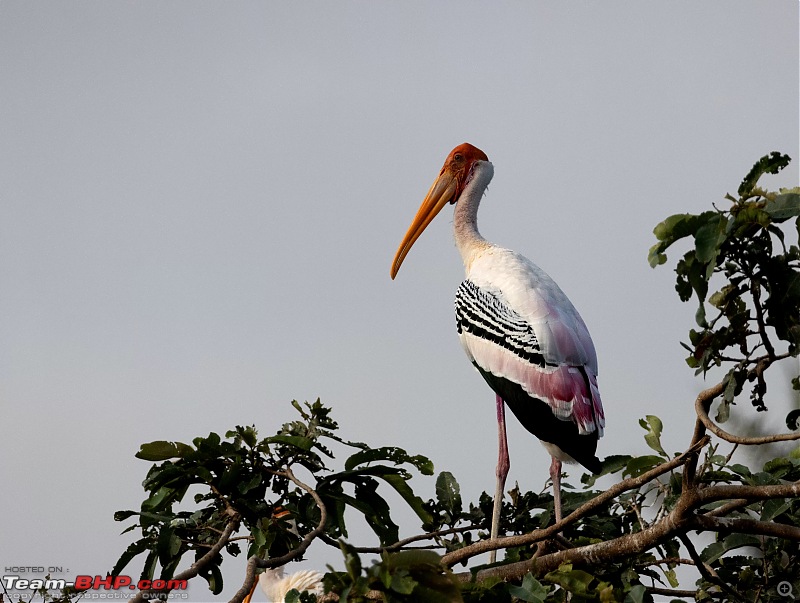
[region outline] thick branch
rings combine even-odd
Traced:
[[[760,486],[738,485],[722,485],[710,486],[703,488],[697,492],[697,498],[701,505],[722,500],[739,499],[754,501],[765,499],[795,497],[800,497],[800,481],[787,484],[766,485]]]
[[[800,542],[800,528],[784,524],[772,522],[767,522],[744,518],[721,518],[699,515],[691,519],[698,529],[726,533],[734,532],[781,538]]]
[[[634,555],[658,545],[684,530],[686,517],[697,502],[696,497],[685,494],[678,502],[673,510],[659,522],[639,532],[625,535],[615,539],[561,551],[532,559],[480,571],[474,576],[470,573],[458,574],[457,577],[466,580],[474,579],[479,581],[492,577],[508,580],[518,579],[530,572],[540,575],[556,569],[564,562],[583,562],[598,565]]]
[[[559,522],[543,529],[535,530],[527,534],[500,538],[493,540],[483,540],[443,556],[442,563],[448,567],[482,553],[503,548],[528,545],[551,537],[562,530],[567,526],[575,522],[624,492],[637,488],[659,476],[672,470],[686,462],[689,457],[706,444],[707,439],[703,438],[690,449],[677,457],[639,476],[623,480],[584,504]]]
[[[459,578],[465,580],[475,579],[480,580],[495,577],[507,580],[520,578],[532,570],[538,575],[555,570],[563,562],[581,562],[595,564],[614,561],[648,550],[677,535],[683,534],[692,529],[704,529],[693,511],[704,504],[727,499],[741,499],[754,500],[800,496],[800,483],[758,486],[722,485],[684,491],[671,512],[660,521],[637,533],[628,534],[612,540],[556,552],[537,558],[480,571],[473,577],[471,573],[458,574]],[[772,535],[793,538],[794,531],[779,529]],[[713,531],[718,529],[719,522],[734,521],[712,517],[707,520],[714,523]],[[762,522],[754,522],[758,525],[742,523],[743,528],[763,529]],[[523,536],[497,540],[505,543],[515,539],[531,538],[536,532]],[[537,532],[548,532],[560,526],[556,525]],[[693,449],[678,458],[687,458],[693,453]],[[697,445],[704,445],[706,440],[701,440]]]

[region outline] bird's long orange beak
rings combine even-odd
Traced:
[[[441,173],[429,190],[400,245],[395,255],[391,269],[391,278],[394,279],[403,261],[415,242],[430,223],[447,203],[455,200],[459,184],[457,177],[444,167]]]

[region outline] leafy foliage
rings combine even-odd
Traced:
[[[335,434],[338,426],[330,416],[330,410],[318,401],[312,404],[292,403],[302,418],[285,424],[277,434],[260,439],[255,427],[237,427],[225,434],[225,440],[213,432],[204,438],[195,438],[191,445],[175,442],[153,442],[142,445],[136,457],[155,462],[142,485],[149,494],[138,511],[121,511],[114,515],[119,522],[134,517],[139,521],[124,531],[139,528],[142,537],[131,544],[112,570],[113,575],[121,573],[131,560],[140,555],[146,555],[142,578],[152,579],[159,567],[159,578],[170,579],[184,555],[191,552],[196,563],[218,539],[227,524],[234,521],[246,528],[247,557],[277,557],[297,548],[302,538],[312,531],[320,519],[320,509],[312,495],[290,480],[286,469],[299,465],[317,478],[315,491],[327,510],[325,534],[332,539],[347,536],[346,509],[356,510],[364,517],[382,544],[390,544],[398,540],[398,532],[388,504],[379,490],[380,482],[392,487],[424,521],[430,519],[421,502],[407,484],[413,469],[430,475],[434,467],[426,457],[408,455],[399,448],[370,448],[367,444],[344,441]],[[223,585],[221,566],[224,558],[220,554],[201,572],[213,594],[219,593]],[[325,463],[335,457],[330,447],[335,444],[357,449],[346,459],[344,471],[333,472]],[[194,508],[180,511],[178,507],[191,487],[201,487],[201,491],[193,496]],[[242,552],[238,541],[230,540],[224,550],[233,557]]]
[[[759,410],[765,410],[766,383],[762,375],[765,363],[787,355],[796,356],[800,344],[800,251],[797,244],[787,244],[785,232],[778,225],[793,219],[795,223],[795,234],[800,233],[800,188],[773,193],[758,187],[759,178],[766,173],[777,173],[789,164],[789,156],[775,152],[759,159],[738,188],[738,197],[726,195],[731,204],[729,209],[716,209],[696,215],[680,214],[670,216],[654,229],[658,242],[650,249],[649,260],[653,267],[666,261],[665,251],[679,240],[691,236],[695,244],[678,263],[676,289],[681,300],[688,301],[693,295],[698,303],[696,318],[698,328],[690,330],[687,364],[703,373],[724,363],[731,366],[724,378],[726,386],[716,421],[723,422],[729,417],[729,406],[742,391],[746,381],[754,382],[750,401]],[[718,289],[709,295],[714,275],[722,276]],[[777,352],[773,339],[786,343],[786,353]]]

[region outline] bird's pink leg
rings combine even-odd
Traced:
[[[561,481],[561,476],[562,462],[555,457],[551,457],[550,474],[553,486],[555,518],[556,523],[560,522],[562,518],[560,485]]]
[[[499,446],[498,461],[496,472],[496,483],[490,539],[494,540],[498,537],[499,529],[500,515],[506,479],[510,468],[510,460],[508,450],[505,416],[505,404],[503,399],[498,394],[496,397],[496,406],[498,426],[498,442]],[[496,551],[491,551],[489,561],[493,564],[496,560]]]

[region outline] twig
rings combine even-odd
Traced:
[[[666,558],[650,561],[645,561],[634,564],[637,567],[648,567],[658,565],[670,564],[681,565],[694,565],[694,561],[690,559],[675,557],[670,557]]]
[[[714,517],[723,517],[748,505],[753,501],[745,499],[736,499],[722,505],[703,514]]]
[[[718,437],[733,444],[750,445],[759,445],[784,441],[800,440],[800,432],[780,434],[774,434],[766,436],[759,436],[755,437],[734,435],[722,429],[713,422],[708,415],[708,409],[711,399],[707,403],[699,397],[695,404],[695,408],[698,418],[706,429]]]
[[[734,445],[729,453],[726,458],[725,463],[726,467],[729,464],[732,458],[739,446],[739,444],[734,444]]]
[[[354,551],[359,553],[374,554],[379,554],[382,552],[393,552],[405,548],[411,543],[420,541],[433,539],[442,536],[461,533],[483,529],[480,525],[471,525],[414,535],[398,541],[392,544],[381,547],[353,547]],[[321,535],[320,539],[330,545],[338,548],[338,541],[326,535]],[[444,548],[444,545],[431,545],[422,547],[412,547],[415,549],[433,549]]]
[[[691,590],[683,590],[673,589],[651,586],[646,586],[646,588],[650,593],[668,596],[672,597],[685,598],[696,600],[697,595],[697,591]],[[723,599],[727,597],[724,593],[706,592],[707,595],[711,597]]]
[[[685,533],[680,533],[678,537],[684,545],[698,570],[707,581],[719,587],[735,599],[740,601],[744,601],[740,593],[721,580],[714,570],[702,560],[691,541]]]
[[[751,294],[753,298],[759,332],[760,337],[766,350],[770,361],[775,360],[775,352],[771,342],[766,332],[763,310],[760,299],[760,283],[753,274],[747,274],[751,281]]]

